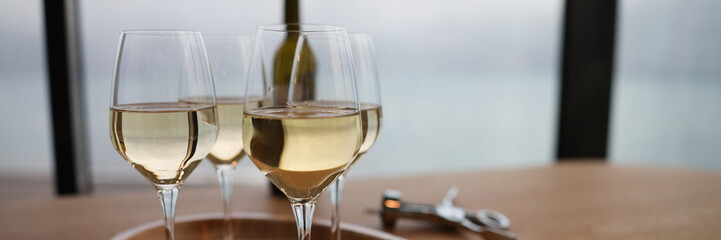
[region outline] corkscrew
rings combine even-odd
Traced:
[[[383,196],[382,209],[380,213],[384,228],[394,228],[396,221],[400,218],[407,218],[425,220],[439,223],[444,225],[461,227],[480,234],[485,240],[516,240],[516,235],[506,230],[510,227],[510,221],[506,216],[499,212],[491,210],[485,209],[474,211],[467,210],[455,205],[454,202],[458,194],[458,188],[454,186],[450,188],[448,192],[441,203],[433,205],[423,204],[414,204],[401,201],[401,192],[394,190],[385,190]]]

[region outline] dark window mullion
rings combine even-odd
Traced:
[[[602,159],[607,156],[607,148],[612,77],[616,14],[617,0],[567,0],[565,8],[561,82],[560,111],[557,147],[557,156],[559,160],[585,158],[595,158]]]
[[[83,124],[83,94],[81,88],[81,67],[77,9],[77,0],[44,0],[44,7],[46,46],[50,103],[52,118],[54,157],[55,192],[60,195],[86,193],[91,191],[90,177],[88,169],[86,131],[87,124]]]

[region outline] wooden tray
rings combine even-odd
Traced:
[[[294,219],[274,216],[263,213],[233,213],[234,239],[270,240],[275,239],[298,239]],[[175,226],[176,240],[211,240],[222,239],[222,230],[223,222],[221,213],[205,214],[177,217]],[[163,221],[154,221],[122,232],[113,237],[112,240],[165,240]],[[405,240],[403,238],[378,230],[350,224],[342,223],[341,228],[342,240]],[[329,229],[330,221],[314,218],[312,229],[312,239],[317,240],[331,240]]]

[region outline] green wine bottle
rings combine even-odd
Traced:
[[[286,39],[275,54],[273,70],[273,84],[276,89],[275,96],[276,102],[286,102],[291,101],[298,102],[314,100],[315,96],[315,78],[316,64],[315,57],[308,43],[304,41],[299,45],[301,49],[297,51],[300,39],[300,33],[294,32],[289,32]],[[296,25],[288,25],[289,30],[300,27]],[[289,92],[291,84],[294,84],[293,92]],[[288,99],[290,95],[293,99]]]

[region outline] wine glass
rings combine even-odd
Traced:
[[[246,88],[246,98],[263,98],[263,106],[257,106],[246,101],[243,123],[243,142],[245,150],[249,157],[265,176],[289,198],[297,223],[299,239],[309,239],[313,213],[318,196],[342,173],[357,154],[362,142],[362,127],[355,83],[352,67],[351,52],[345,29],[334,26],[289,24],[285,25],[264,26],[258,27]]]
[[[363,138],[361,147],[358,154],[351,164],[351,166],[357,162],[374,144],[377,138],[381,128],[382,112],[379,85],[379,81],[375,59],[375,50],[373,41],[371,36],[366,34],[355,34],[349,34],[349,39],[352,51],[354,71],[361,110]],[[343,174],[341,174],[328,190],[332,208],[331,213],[331,236],[341,240],[340,221],[340,207],[345,177],[347,171]]]
[[[174,30],[133,30],[121,32],[113,79],[110,109],[110,134],[113,145],[119,154],[156,187],[162,206],[165,223],[166,239],[174,239],[174,223],[175,207],[179,188],[183,182],[214,145],[218,130],[216,119],[216,102],[213,82],[202,37],[199,32]]]
[[[236,167],[238,163],[245,155],[242,142],[242,123],[244,103],[245,82],[252,44],[252,38],[245,36],[205,36],[205,41],[216,89],[218,122],[220,127],[217,140],[215,144],[206,158],[214,165],[220,186],[223,203],[224,228],[223,239],[233,239],[233,233],[231,221],[231,198]]]

